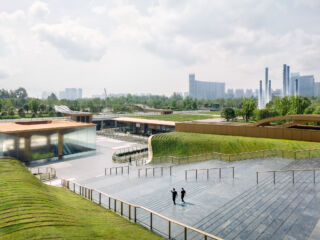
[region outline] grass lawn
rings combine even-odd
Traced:
[[[320,143],[288,140],[249,137],[231,136],[224,135],[202,134],[196,133],[172,132],[171,133],[167,133],[155,135],[152,139],[152,149],[154,157],[165,156],[189,156],[207,153],[216,152],[228,154],[232,154],[262,150],[272,149],[291,150],[298,150],[320,148]]]
[[[206,112],[198,112],[199,114],[203,114],[216,115],[221,115],[221,111],[208,111]]]
[[[138,116],[131,117],[134,118],[145,119],[160,120],[178,122],[189,121],[196,120],[200,120],[213,118],[217,118],[218,116],[201,115],[191,114],[165,114],[163,115],[154,115]]]
[[[0,240],[35,239],[124,239],[162,239],[151,232],[136,224],[132,223],[116,214],[97,205],[65,189],[46,185],[34,177],[18,160],[0,159]]]

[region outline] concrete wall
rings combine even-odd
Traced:
[[[261,127],[249,125],[238,125],[224,124],[226,125],[207,123],[201,123],[184,122],[180,123],[176,123],[176,132],[188,132],[210,134],[216,134],[225,135],[242,136],[253,137],[270,138],[281,139],[296,140],[318,142],[320,142],[320,131],[316,130],[306,129],[282,128],[283,127]]]

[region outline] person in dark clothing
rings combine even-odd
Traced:
[[[171,189],[172,197],[172,198],[174,205],[176,205],[176,201],[175,203],[176,199],[176,198],[178,195],[177,191],[176,191],[174,187],[172,191]]]
[[[181,190],[181,199],[182,203],[186,203],[184,201],[184,199],[186,192],[183,187]]]
[[[129,164],[131,165],[132,160],[130,156],[129,159]]]

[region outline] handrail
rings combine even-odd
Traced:
[[[92,189],[86,187],[82,185],[68,180],[62,179],[61,178],[61,183],[63,187],[67,188],[69,191],[69,184],[71,183],[76,184],[80,187],[85,188],[83,189],[89,190],[89,194],[88,199],[92,201],[93,201],[92,194],[93,191],[99,193],[99,205],[101,205],[101,195],[103,195],[115,201],[120,201],[118,202],[126,204],[130,207],[139,208],[144,210],[150,213],[151,218],[152,214],[157,216],[169,222],[169,239],[171,239],[170,235],[171,223],[177,224],[178,225],[184,228],[185,235],[185,239],[187,239],[186,237],[186,233],[188,229],[198,233],[204,236],[205,238],[203,239],[207,239],[208,237],[212,239],[219,240],[223,240],[222,238],[212,235],[214,234],[207,233],[203,231],[190,226],[182,223],[175,220],[162,215],[154,211],[142,206],[136,205],[112,196],[108,194],[95,189],[90,188]],[[130,217],[130,212],[129,215],[129,220],[131,220]],[[151,231],[152,229],[152,225],[150,227]],[[114,210],[116,212],[117,212],[115,208]],[[152,224],[152,220],[151,219],[151,224]],[[122,211],[121,209],[121,213],[122,215]],[[110,209],[110,204],[109,207]],[[136,218],[135,221],[136,223]]]
[[[54,179],[56,178],[56,169],[51,167],[31,167],[27,169],[33,174],[36,174],[36,178],[37,177],[42,181],[44,181]],[[45,169],[45,171],[41,171],[41,170]]]
[[[153,177],[155,174],[155,169],[161,169],[161,176],[163,176],[163,169],[165,168],[169,168],[170,172],[170,176],[172,176],[172,166],[173,168],[172,164],[171,166],[154,167],[139,168],[137,169],[138,171],[138,177],[140,177],[140,171],[145,170],[145,175],[147,178],[148,174],[148,170],[152,170],[153,172]]]
[[[234,171],[235,167],[233,166],[228,166],[226,167],[222,167],[208,168],[192,169],[186,169],[185,172],[185,180],[187,180],[188,176],[188,171],[195,171],[195,176],[197,180],[198,176],[198,171],[207,171],[207,179],[209,179],[209,170],[214,170],[218,169],[219,171],[219,177],[221,180],[221,170],[224,169],[232,168],[232,176],[234,180]]]
[[[109,175],[112,175],[112,170],[115,169],[116,171],[116,176],[118,173],[118,169],[121,169],[121,174],[123,174],[124,170],[123,172],[124,168],[127,168],[127,172],[129,175],[129,166],[114,166],[116,167],[105,168],[105,177],[107,174],[107,170],[109,170]]]
[[[275,185],[276,181],[276,172],[292,172],[292,181],[294,184],[294,173],[298,171],[313,171],[313,181],[315,184],[315,177],[316,177],[315,173],[316,171],[320,171],[320,168],[308,168],[306,169],[289,169],[273,170],[269,170],[257,171],[256,174],[256,179],[257,185],[259,182],[259,173],[273,173],[273,182]]]
[[[188,171],[201,170],[208,170],[221,169],[230,168],[234,168],[234,166],[229,166],[225,167],[220,167],[210,168],[206,168],[192,169],[187,169],[184,171]]]
[[[259,171],[256,172],[260,173],[275,172],[283,172],[298,171],[311,171],[315,170],[316,171],[320,171],[320,168],[309,168],[307,169],[292,169],[276,170],[271,170]]]

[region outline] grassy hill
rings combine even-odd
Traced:
[[[130,222],[114,213],[99,206],[65,189],[46,185],[36,179],[18,160],[0,159],[0,239],[5,240],[10,239],[14,240],[21,239],[116,239],[163,239],[140,226]]]
[[[220,116],[217,116],[201,114],[165,114],[163,115],[154,115],[138,116],[131,117],[134,118],[144,119],[159,120],[168,121],[179,122],[197,120],[201,120],[205,119],[216,118]]]
[[[232,154],[270,149],[293,150],[298,150],[320,148],[320,143],[277,139],[231,136],[207,134],[192,133],[174,132],[155,135],[152,139],[152,148],[154,157],[165,156],[189,156],[213,152],[216,152],[228,154]]]

